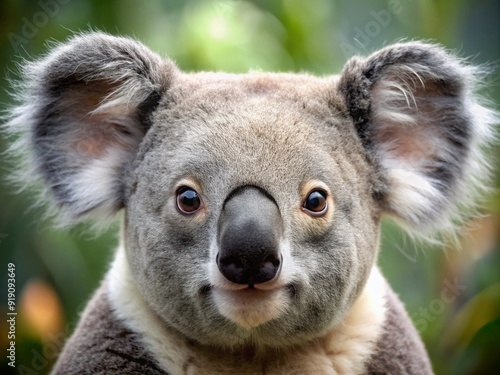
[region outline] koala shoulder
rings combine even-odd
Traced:
[[[80,321],[73,334],[66,343],[51,374],[55,375],[62,374],[99,374],[104,373],[108,375],[129,374],[140,374],[165,375],[147,351],[142,347],[137,334],[128,329],[122,320],[118,319],[110,304],[108,293],[108,285],[105,281],[94,294],[83,313]]]
[[[403,306],[396,294],[388,287],[385,297],[386,301],[386,314],[382,332],[377,342],[375,350],[371,356],[367,363],[367,374],[379,374],[383,373],[396,374],[432,374],[432,368],[424,347],[417,332]]]

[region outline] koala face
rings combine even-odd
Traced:
[[[364,286],[377,255],[380,217],[389,214],[409,229],[426,235],[437,230],[450,231],[474,202],[489,174],[482,150],[493,137],[490,126],[497,121],[495,113],[480,105],[473,92],[481,72],[434,45],[415,42],[392,45],[366,58],[352,57],[338,76],[319,78],[303,74],[248,73],[240,76],[220,73],[185,73],[138,42],[99,33],[77,35],[40,60],[24,65],[18,105],[13,109],[6,130],[21,134],[18,150],[31,150],[28,160],[33,175],[44,184],[46,194],[55,204],[65,225],[92,216],[103,220],[124,209],[123,242],[128,264],[141,295],[163,322],[188,338],[204,344],[231,347],[251,344],[275,347],[296,344],[319,336],[340,323]]]
[[[270,346],[297,342],[317,335],[338,322],[364,285],[377,251],[379,210],[373,198],[371,169],[363,155],[362,146],[354,130],[338,108],[329,108],[331,84],[310,77],[294,76],[213,76],[201,75],[179,79],[159,105],[149,130],[141,146],[128,183],[125,240],[132,271],[151,305],[160,316],[189,337],[209,344],[244,344],[254,335]],[[187,191],[196,196],[197,201],[194,206],[182,195]],[[263,275],[266,265],[271,268],[269,275]]]

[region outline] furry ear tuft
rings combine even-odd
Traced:
[[[402,220],[412,230],[416,230],[426,235],[439,230],[453,233],[456,224],[475,207],[478,198],[487,187],[490,174],[485,149],[494,138],[492,126],[499,122],[496,112],[482,105],[475,91],[484,75],[483,69],[468,65],[437,45],[415,42],[390,46],[364,59],[357,57],[353,58],[346,64],[339,83],[339,91],[345,99],[347,110],[353,121],[369,158],[376,167],[382,184],[378,195],[382,197],[382,206],[384,210]]]
[[[152,52],[140,43],[127,38],[115,37],[102,33],[89,33],[75,36],[65,43],[56,47],[45,57],[38,61],[22,63],[21,70],[23,81],[16,85],[18,105],[11,110],[5,129],[9,133],[19,136],[19,140],[12,150],[25,153],[29,151],[28,160],[32,177],[41,179],[48,195],[52,197],[63,216],[61,221],[66,222],[83,219],[93,213],[102,218],[110,217],[123,206],[124,192],[123,178],[129,164],[133,161],[137,148],[150,124],[150,115],[156,109],[163,94],[168,89],[175,74],[175,66]]]

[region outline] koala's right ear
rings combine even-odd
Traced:
[[[102,33],[89,33],[76,36],[54,49],[44,58],[38,61],[25,63],[22,67],[23,82],[19,86],[18,99],[20,104],[12,110],[7,128],[10,133],[21,133],[20,146],[32,151],[32,164],[34,173],[43,180],[48,192],[67,219],[79,220],[95,212],[108,218],[123,206],[124,185],[122,180],[128,164],[133,160],[138,147],[150,124],[150,115],[156,108],[164,92],[169,88],[177,70],[173,63],[160,57],[141,44],[130,39],[112,36]]]

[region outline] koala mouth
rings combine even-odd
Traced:
[[[277,318],[286,310],[287,306],[291,303],[290,290],[289,286],[282,286],[275,285],[267,289],[263,289],[261,284],[255,285],[239,285],[238,288],[229,289],[221,287],[212,287],[211,292],[211,296],[220,314],[239,326],[247,330],[251,329]]]
[[[214,278],[200,289],[200,294],[221,315],[238,326],[246,330],[249,330],[279,317],[287,310],[296,298],[298,287],[286,274],[282,274],[278,277],[267,282],[261,283],[252,283],[240,284],[232,283],[221,275],[214,266],[213,271]]]

